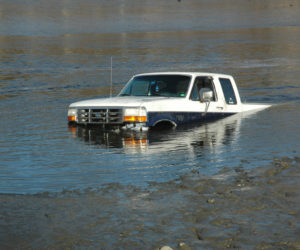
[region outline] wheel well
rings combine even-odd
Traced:
[[[157,121],[153,126],[154,129],[169,129],[177,126],[178,125],[174,122],[170,120],[159,120],[161,121]]]

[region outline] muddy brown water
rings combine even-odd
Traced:
[[[168,245],[176,249],[220,249],[229,248],[252,249],[299,249],[300,221],[299,207],[300,89],[300,1],[242,1],[232,0],[220,1],[172,0],[122,1],[33,1],[3,0],[0,6],[0,239],[0,249],[48,248],[153,249]],[[236,79],[244,102],[260,102],[276,104],[269,109],[258,113],[234,116],[211,123],[181,127],[167,131],[150,131],[146,133],[117,133],[113,131],[102,131],[96,128],[68,127],[66,121],[66,109],[71,102],[91,98],[108,96],[110,89],[110,62],[113,57],[113,93],[117,94],[128,79],[135,73],[159,71],[205,71],[232,74]]]

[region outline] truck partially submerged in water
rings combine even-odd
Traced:
[[[152,127],[169,126],[176,126],[181,124],[194,123],[199,123],[226,117],[238,113],[265,109],[271,105],[258,103],[248,104],[242,103],[240,97],[236,84],[232,76],[223,74],[195,72],[164,72],[160,73],[150,73],[134,75],[117,96],[108,98],[103,98],[81,101],[73,103],[69,106],[68,113],[68,122],[81,125],[100,125],[104,127],[119,127],[124,129],[145,130]]]

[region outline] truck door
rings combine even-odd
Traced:
[[[193,105],[194,109],[201,112],[205,111],[207,103],[203,100],[203,94],[202,96],[203,91],[212,91],[212,96],[210,100],[209,106],[207,111],[210,112],[219,112],[223,110],[224,106],[223,102],[219,102],[214,82],[212,77],[197,77],[194,82],[194,85],[191,94],[190,99],[193,103]]]

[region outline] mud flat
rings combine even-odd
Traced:
[[[74,249],[94,249],[158,249],[163,246],[167,245],[174,249],[222,249],[226,248],[253,249],[300,249],[300,158],[290,158],[274,159],[272,164],[251,170],[244,170],[243,166],[233,169],[225,168],[216,175],[209,177],[201,175],[195,171],[182,176],[178,179],[167,183],[150,183],[148,188],[138,188],[134,186],[123,186],[117,183],[110,184],[102,187],[97,190],[88,189],[84,190],[63,191],[59,193],[45,193],[33,195],[22,195],[0,194],[0,241],[1,249]]]

